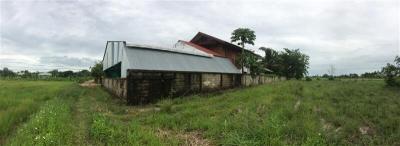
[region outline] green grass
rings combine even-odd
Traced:
[[[22,116],[25,120],[16,121],[10,124],[18,130],[7,129],[7,134],[12,136],[3,136],[6,145],[187,145],[193,142],[205,141],[214,145],[400,145],[400,89],[387,87],[382,80],[359,81],[355,80],[322,81],[287,81],[242,89],[236,89],[217,94],[199,95],[173,99],[166,99],[152,105],[142,106],[127,106],[122,102],[113,98],[106,92],[100,88],[82,88],[72,82],[37,82],[15,81],[0,81],[7,84],[0,84],[1,116],[8,115],[14,115],[18,119],[21,115],[5,110],[15,106],[25,107],[22,101],[31,99],[35,108]],[[4,128],[7,123],[0,123]]]
[[[216,144],[229,145],[319,145],[323,144],[344,145],[358,144],[363,145],[398,145],[400,137],[400,93],[399,89],[385,87],[383,81],[314,81],[310,82],[300,81],[288,81],[239,90],[229,91],[225,94],[210,96],[195,96],[179,99],[162,101],[158,104],[161,108],[161,112],[147,113],[137,116],[143,124],[179,131],[201,131],[207,139],[212,139]],[[362,127],[369,129],[365,135],[359,131]]]
[[[46,101],[55,97],[57,93],[67,86],[71,85],[71,82],[61,82],[29,81],[10,81],[0,80],[0,144],[4,137],[5,137],[21,123],[25,121],[32,113],[36,112],[39,107]]]
[[[76,99],[80,95],[84,92],[75,86],[71,87],[67,87],[68,89],[61,92],[58,96],[51,100],[41,107],[40,111],[32,116],[31,120],[24,124],[10,140],[9,143],[11,145],[66,145],[72,143],[73,139],[73,125],[72,112],[72,104]]]

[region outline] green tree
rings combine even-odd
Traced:
[[[395,63],[395,65],[389,63],[388,62],[386,66],[382,68],[382,72],[385,76],[385,80],[387,84],[387,85],[392,86],[400,86],[400,57],[398,56],[396,56],[394,61]]]
[[[385,78],[385,83],[386,81],[387,85],[392,86],[397,86],[400,84],[396,82],[396,76],[398,76],[398,72],[399,72],[397,67],[395,65],[388,63],[387,64],[382,70],[383,74],[384,72]]]
[[[98,62],[97,61],[93,67],[91,67],[91,75],[95,78],[95,82],[98,83],[101,81],[101,78],[104,74],[103,69],[103,65],[101,61]]]
[[[259,74],[265,72],[265,70],[263,66],[262,62],[259,58],[259,57],[251,53],[246,51],[244,54],[239,56],[238,61],[239,63],[245,65],[243,66],[247,68],[250,70],[250,74],[253,78],[254,77]]]
[[[85,69],[83,70],[82,70],[76,73],[76,76],[81,77],[86,77],[91,76],[91,72]]]
[[[16,75],[16,73],[6,67],[5,66],[1,72],[1,75],[0,76],[8,77],[12,77]]]
[[[285,48],[284,47],[284,51],[278,52],[275,51],[269,48],[259,48],[265,52],[264,65],[266,68],[271,69],[274,73],[275,74],[282,76],[284,76],[288,79],[293,78],[300,79],[307,75],[309,66],[309,58],[310,57],[305,54],[301,53],[299,49],[292,50]]]
[[[232,43],[236,42],[238,45],[242,47],[242,53],[240,59],[241,57],[243,59],[248,57],[244,55],[251,55],[253,54],[244,53],[245,51],[245,44],[249,44],[254,45],[254,42],[256,38],[255,32],[252,30],[248,28],[238,28],[232,32],[231,41]],[[242,70],[242,74],[243,72],[243,67],[246,66],[250,66],[247,64],[248,65],[243,64],[247,62],[243,60],[239,62],[241,62]]]
[[[300,79],[307,75],[308,73],[307,69],[309,68],[309,56],[300,52],[299,49],[292,50],[285,48],[284,47],[285,52],[284,50],[280,55],[281,67],[282,67],[280,71],[287,79],[293,78]]]
[[[271,48],[261,47],[258,49],[264,51],[265,55],[263,59],[264,67],[273,71],[275,71],[273,72],[280,70],[278,69],[279,67],[278,63],[279,59],[279,53]]]

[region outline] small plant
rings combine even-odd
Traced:
[[[99,114],[95,116],[94,115],[93,121],[90,132],[91,136],[103,142],[104,142],[110,139],[112,134],[112,130],[108,127],[109,123],[104,115]]]

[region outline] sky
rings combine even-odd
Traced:
[[[84,0],[0,0],[1,15],[0,20],[0,68],[7,67],[13,70],[48,71],[53,69],[66,70],[75,70],[87,69],[97,61],[102,60],[105,46],[107,40],[120,40],[134,43],[170,47],[179,40],[190,40],[196,33],[200,31],[230,42],[232,30],[239,28],[249,28],[255,31],[256,37],[255,46],[249,45],[245,47],[262,55],[258,48],[264,46],[280,51],[284,48],[297,49],[310,56],[310,62],[309,75],[327,74],[331,64],[336,68],[335,74],[361,73],[379,70],[388,63],[393,62],[395,56],[400,54],[400,1],[396,0],[320,0],[294,0],[232,1],[211,1],[207,0],[195,1],[176,1],[166,0],[162,1]]]

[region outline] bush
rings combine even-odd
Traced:
[[[307,76],[306,79],[306,81],[312,81],[312,79],[311,78]]]
[[[385,75],[385,82],[386,82],[388,86],[400,86],[399,76],[398,76],[400,71],[399,67],[397,67],[394,65],[388,63],[387,66],[382,69],[382,71]]]
[[[335,77],[331,76],[327,79],[330,80],[334,80],[334,78]]]

